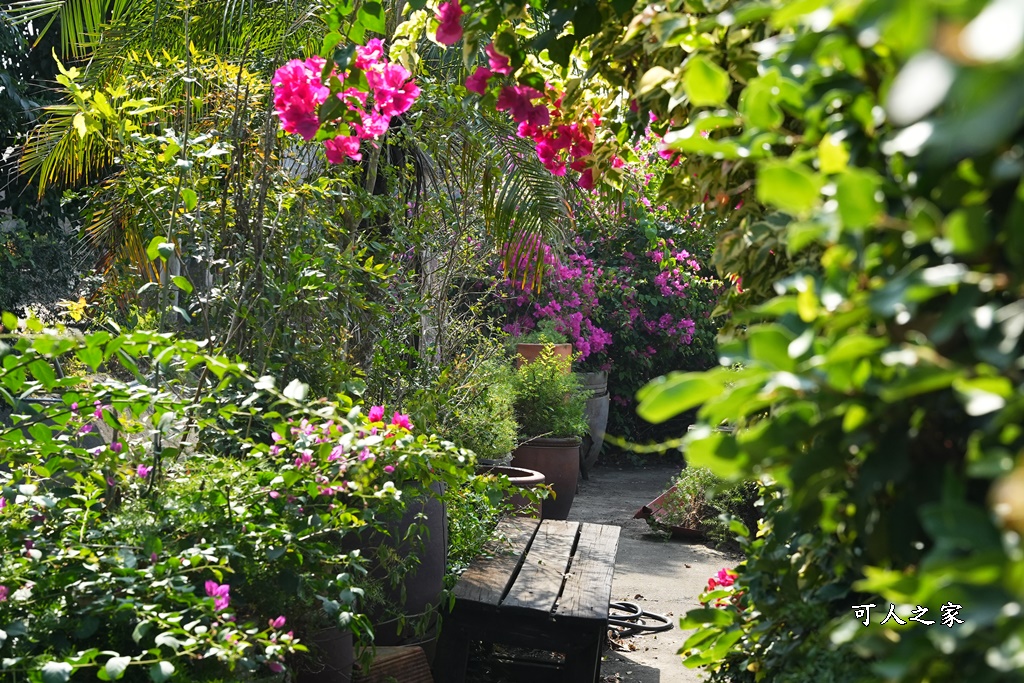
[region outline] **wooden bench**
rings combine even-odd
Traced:
[[[598,678],[608,622],[608,612],[619,533],[619,527],[566,521],[513,518],[499,523],[498,537],[461,577],[454,590],[455,601],[451,614],[443,621],[438,651],[434,666],[435,680],[456,683],[464,682],[470,645],[474,641],[564,653],[565,665],[557,668],[559,681],[594,683]]]

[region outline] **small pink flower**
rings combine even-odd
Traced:
[[[122,446],[121,442],[113,442],[110,446],[111,451],[115,453],[120,453],[122,450]]]
[[[79,430],[80,435],[81,434],[86,434],[92,431],[94,429],[93,428],[92,424],[84,424]]]
[[[77,402],[73,402],[70,407],[71,412],[75,414],[77,414],[79,410],[79,406]]]
[[[387,465],[383,468],[384,472],[385,472],[389,474],[393,473],[395,469],[393,465]]]
[[[269,497],[273,499],[279,499],[281,494],[278,491],[274,490],[269,492]]]
[[[143,464],[139,464],[136,469],[136,476],[140,478],[147,478],[152,470],[152,467]]]
[[[382,421],[384,417],[385,411],[383,406],[373,406],[369,409],[368,416],[368,420],[371,422],[377,422]]]
[[[396,411],[393,415],[391,423],[392,425],[412,431],[413,427],[408,415],[400,413]]]
[[[152,564],[156,564],[157,563],[159,558],[157,553],[153,552],[155,553],[151,553],[150,560]]]
[[[208,597],[214,598],[216,610],[221,611],[227,608],[230,603],[230,586],[227,584],[217,584],[215,581],[209,580],[205,582],[205,590]]]
[[[463,12],[458,0],[449,0],[440,5],[435,15],[439,25],[435,35],[438,42],[444,45],[453,45],[461,39],[463,34],[461,19]]]
[[[486,46],[485,51],[488,58],[490,70],[496,74],[507,75],[511,73],[510,58],[498,52],[492,42]]]
[[[344,162],[346,157],[356,161],[360,161],[363,155],[359,152],[360,146],[360,138],[355,136],[340,136],[335,138],[324,141],[325,150],[328,161],[333,164],[339,164]]]
[[[466,80],[465,85],[468,91],[483,95],[486,91],[488,80],[494,75],[492,71],[486,67],[478,66],[472,75]]]
[[[2,510],[7,506],[7,502],[5,498],[4,497],[0,497],[0,510]]]
[[[271,671],[275,673],[280,673],[284,671],[284,668],[282,664],[278,662],[268,662],[268,666]]]
[[[0,602],[4,602],[8,600],[9,591],[8,587],[0,584]]]

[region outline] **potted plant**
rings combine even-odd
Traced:
[[[568,361],[564,366],[560,366],[562,372],[567,373],[571,372],[571,362],[573,347],[564,334],[558,331],[554,320],[544,320],[538,324],[535,330],[516,339],[516,367],[533,362],[545,349],[550,348],[552,354]]]
[[[513,453],[512,466],[541,471],[556,496],[543,501],[542,516],[547,519],[565,519],[573,503],[579,471],[580,437],[587,432],[588,426],[584,411],[587,395],[579,383],[577,377],[568,371],[572,359],[558,355],[549,345],[531,362],[520,365],[514,374],[515,406],[516,416],[520,426],[520,444]]]

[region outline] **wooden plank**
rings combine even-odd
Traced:
[[[579,529],[580,523],[555,520],[545,520],[541,524],[526,557],[518,576],[501,605],[502,609],[511,608],[551,613],[560,594]]]
[[[454,590],[456,601],[470,602],[497,607],[517,575],[528,550],[540,524],[540,520],[528,518],[513,518],[500,521],[496,531],[497,538],[486,545],[484,553],[473,562],[460,578]]]
[[[617,526],[584,523],[566,582],[555,615],[560,618],[607,621],[612,583],[620,530]]]

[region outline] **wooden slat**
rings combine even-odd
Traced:
[[[456,601],[472,602],[496,607],[507,592],[510,584],[516,577],[523,559],[533,540],[540,522],[536,519],[526,518],[513,518],[500,521],[496,531],[497,538],[486,545],[484,551],[461,576],[454,590]]]
[[[555,613],[558,618],[607,620],[620,528],[616,526],[584,523],[566,582]]]
[[[550,613],[553,609],[562,587],[580,524],[576,522],[545,520],[540,526],[519,573],[501,607],[531,610]]]

